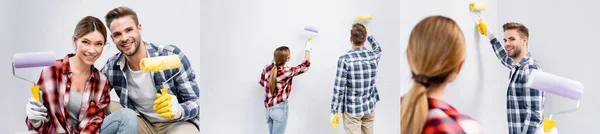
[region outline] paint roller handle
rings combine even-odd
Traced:
[[[40,99],[41,101],[40,96],[40,87],[36,85],[35,85],[31,87],[31,90],[32,96],[36,101],[41,102]]]
[[[312,38],[313,37],[309,37],[309,41],[308,39],[305,45],[305,52],[304,59],[306,60],[310,60],[310,52],[311,52],[313,47],[311,42]]]
[[[312,42],[311,44],[312,40],[312,37],[309,37],[305,45],[305,50],[308,52],[312,51],[313,47]]]

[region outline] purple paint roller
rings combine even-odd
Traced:
[[[556,121],[551,119],[555,115],[569,113],[577,111],[579,108],[581,99],[580,99],[584,89],[584,85],[580,82],[563,77],[552,74],[538,70],[533,70],[528,80],[527,86],[533,89],[543,91],[574,100],[577,100],[576,108],[560,111],[555,113],[551,113],[548,118],[545,118],[543,122],[543,128],[544,132],[548,132],[554,129],[554,125],[556,125]]]
[[[306,31],[311,32],[317,34],[319,33],[318,29],[312,26],[307,26],[303,29]]]
[[[314,37],[318,35],[319,31],[316,27],[311,26],[307,26],[304,28],[304,32],[305,31],[307,32],[309,36],[308,38],[308,42],[309,42],[313,39],[311,38]]]
[[[33,83],[33,85],[31,88],[32,96],[38,101],[40,101],[40,90],[38,85],[36,85],[36,82],[17,76],[15,72],[15,68],[24,68],[39,67],[50,66],[55,65],[55,54],[52,52],[31,52],[29,53],[18,53],[13,55],[13,67],[12,65],[13,76],[14,76],[20,79]]]
[[[15,69],[16,68],[24,68],[37,67],[50,66],[55,65],[55,53],[51,52],[32,52],[28,53],[18,53],[13,55],[13,60]]]
[[[547,92],[564,97],[571,99],[576,100],[580,98],[583,92],[584,86],[583,84],[577,81],[566,78],[545,72],[538,70],[533,70],[528,81],[530,86],[528,87],[535,89]]]

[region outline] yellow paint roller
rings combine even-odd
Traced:
[[[368,15],[358,15],[356,19],[356,20],[361,21],[368,21],[372,20],[372,15],[370,14],[366,14]],[[365,30],[368,31],[368,29],[365,25]]]
[[[167,56],[161,56],[150,58],[143,58],[140,62],[140,67],[143,73],[144,72],[153,72],[165,70],[169,69],[173,69],[180,68],[181,64],[180,57],[179,55],[171,55]],[[175,74],[173,75],[162,83],[163,88],[160,89],[160,95],[168,95],[168,87],[167,83],[171,80],[181,72],[181,70],[180,70]],[[168,113],[160,116],[170,119],[174,118],[174,115],[169,111],[165,112],[160,112],[163,113]],[[156,112],[160,114],[158,111]]]
[[[142,72],[153,72],[170,69],[179,68],[181,64],[179,55],[171,55],[167,56],[162,56],[150,58],[145,58],[140,61],[140,65]]]
[[[181,64],[180,57],[179,55],[171,55],[167,56],[161,56],[150,58],[143,58],[140,62],[140,67],[143,73],[144,72],[153,72],[165,70],[169,69],[173,69],[180,68]],[[171,80],[181,72],[181,70],[180,70],[175,74],[173,75],[162,83],[163,87],[161,90],[162,92],[166,91],[168,87],[167,83]]]
[[[469,8],[470,6],[471,10],[478,11],[482,11],[486,9],[486,6],[480,3],[475,2],[471,2],[469,5]]]
[[[357,16],[357,20],[362,21],[368,20],[372,20],[372,15],[368,14],[369,15],[361,15]]]

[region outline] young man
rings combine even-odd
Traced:
[[[160,45],[142,41],[141,36],[142,26],[138,21],[137,15],[134,11],[127,7],[118,7],[108,12],[105,17],[108,26],[111,32],[110,36],[120,52],[110,58],[107,62],[102,71],[108,77],[111,84],[111,88],[115,89],[120,98],[120,104],[126,108],[130,108],[139,113],[138,122],[138,127],[139,133],[149,134],[182,133],[199,133],[199,89],[195,81],[195,74],[187,58],[180,49],[172,45]],[[180,55],[181,68],[146,73],[141,71],[140,64],[140,59],[168,55]],[[159,94],[164,82],[171,77],[175,77],[167,83],[168,95]]]
[[[342,112],[343,116],[344,128],[347,134],[373,134],[374,111],[376,103],[379,101],[379,97],[377,89],[375,85],[376,74],[378,65],[381,55],[381,49],[378,43],[373,36],[367,34],[366,27],[361,24],[357,23],[352,26],[350,42],[352,43],[352,50],[341,56],[338,61],[337,68],[337,72],[333,92],[333,96],[331,108],[332,117],[331,121],[334,128],[337,128],[337,124],[339,120],[338,112]],[[369,50],[364,47],[365,40],[368,40],[373,50]]]
[[[528,51],[528,39],[529,35],[528,28],[519,23],[514,22],[510,22],[503,25],[504,37],[503,41],[505,42],[504,48],[492,32],[491,34],[484,22],[480,23],[478,27],[480,34],[488,36],[491,41],[492,47],[502,64],[511,69],[510,78],[507,94],[507,113],[509,132],[511,134],[532,134],[536,132],[538,128],[542,128],[541,124],[543,119],[542,113],[544,108],[545,93],[538,90],[532,89],[526,85],[531,72],[536,69],[540,69],[539,66]]]

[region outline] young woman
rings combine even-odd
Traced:
[[[293,77],[297,76],[304,73],[304,72],[308,71],[310,64],[310,49],[307,41],[307,48],[305,52],[305,56],[303,61],[301,64],[294,67],[286,67],[285,65],[290,59],[290,50],[287,46],[282,46],[276,49],[274,53],[274,62],[267,65],[263,70],[261,76],[259,84],[265,88],[265,98],[264,102],[266,109],[267,107],[266,113],[267,121],[269,128],[269,134],[284,134],[287,123],[288,107],[287,100],[291,93],[292,81]]]
[[[442,16],[430,16],[420,21],[413,29],[409,38],[407,51],[407,59],[411,69],[414,81],[413,85],[409,92],[402,97],[401,104],[401,134],[415,134],[466,133],[472,134],[481,133],[478,123],[466,115],[460,113],[451,106],[443,101],[445,87],[456,78],[460,71],[465,59],[465,41],[463,33],[456,23],[452,19]]]
[[[100,56],[105,45],[107,34],[105,25],[97,18],[90,16],[86,16],[77,23],[72,39],[76,52],[71,54],[67,54],[63,59],[57,60],[55,65],[43,69],[37,84],[42,92],[39,102],[32,97],[26,105],[26,123],[29,129],[41,133],[66,133],[70,134],[81,133],[124,133],[126,134],[137,133],[137,117],[135,111],[128,109],[123,109],[112,113],[108,116],[105,115],[104,108],[110,103],[110,94],[109,83],[105,75],[99,71],[93,65]]]

